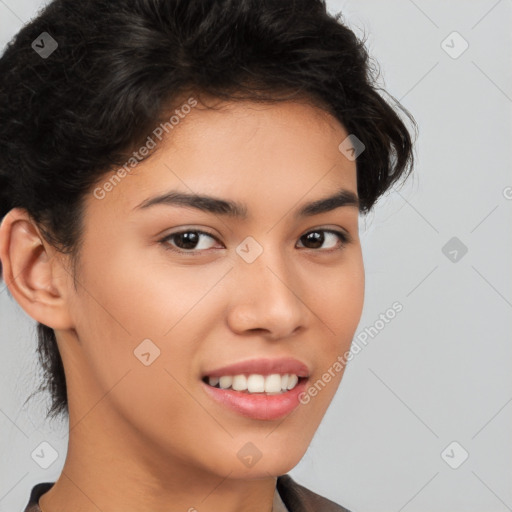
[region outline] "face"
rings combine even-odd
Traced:
[[[305,103],[258,104],[244,102],[224,104],[221,110],[207,110],[195,105],[160,143],[153,156],[134,167],[113,186],[105,186],[107,175],[86,199],[84,235],[76,286],[68,305],[75,329],[56,333],[67,374],[71,428],[76,420],[92,432],[110,429],[120,433],[117,442],[153,460],[171,461],[223,476],[229,473],[232,478],[255,478],[286,473],[300,461],[340,383],[344,367],[338,363],[349,348],[361,315],[364,295],[364,270],[358,230],[358,207],[352,203],[334,202],[329,210],[301,212],[305,205],[338,194],[342,189],[357,196],[356,165],[337,149],[348,133],[332,116]],[[195,194],[237,204],[239,212],[205,200],[195,205],[168,199],[150,200],[170,193]]]

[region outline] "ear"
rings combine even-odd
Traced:
[[[25,209],[14,208],[5,216],[0,226],[0,259],[2,263],[2,274],[10,293],[27,314],[35,320],[54,329],[68,329],[73,327],[69,311],[68,297],[71,292],[70,284],[72,279],[68,271],[64,268],[60,253],[45,240],[36,224]]]

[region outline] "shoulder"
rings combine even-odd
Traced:
[[[285,505],[290,512],[350,512],[349,510],[328,499],[317,494],[294,481],[290,475],[286,474],[278,477],[276,486],[280,496]]]
[[[42,482],[44,483],[39,483],[34,486],[31,491],[30,495],[29,500],[23,512],[41,512],[38,503],[39,498],[53,486],[55,482]]]

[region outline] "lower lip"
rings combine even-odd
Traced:
[[[221,404],[242,415],[253,419],[264,420],[273,420],[278,419],[289,414],[300,404],[299,400],[299,396],[301,392],[305,391],[308,379],[303,379],[291,390],[280,394],[270,395],[261,393],[253,394],[235,391],[230,389],[222,389],[210,386],[202,381],[200,381],[208,395]]]

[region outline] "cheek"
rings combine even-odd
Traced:
[[[361,317],[364,302],[365,278],[363,262],[360,248],[356,247],[338,267],[320,268],[315,272],[311,272],[307,278],[308,288],[312,290],[312,308],[318,319],[320,327],[325,333],[324,348],[328,353],[337,352],[350,343]]]
[[[164,250],[150,249],[139,249],[135,246],[111,244],[107,251],[102,244],[97,243],[84,257],[83,286],[75,310],[78,334],[84,341],[84,348],[88,362],[103,387],[107,389],[130,368],[137,370],[144,366],[136,354],[146,352],[146,346],[158,356],[141,379],[147,379],[146,386],[161,389],[169,389],[170,378],[168,374],[163,375],[164,382],[157,382],[152,368],[168,369],[183,384],[191,378],[190,369],[197,367],[198,347],[208,334],[209,327],[221,317],[222,304],[216,297],[215,289],[220,278],[230,269],[230,263],[214,266],[182,266],[167,264]]]
[[[364,267],[360,247],[356,247],[337,269],[323,269],[320,275],[310,275],[310,281],[316,283],[315,305],[313,309],[317,319],[312,334],[314,338],[314,346],[308,345],[308,355],[318,362],[306,396],[303,403],[311,403],[311,408],[306,406],[314,418],[318,419],[316,414],[322,415],[333,398],[341,382],[347,365],[346,355],[349,350],[363,311],[365,283]]]
[[[211,301],[200,301],[207,287],[214,285],[219,276],[205,277],[194,275],[192,270],[179,269],[156,272],[154,266],[139,260],[139,265],[133,267],[133,261],[121,252],[108,259],[98,254],[88,259],[79,300],[76,304],[77,331],[81,339],[83,386],[86,381],[89,389],[95,388],[96,395],[89,406],[105,395],[104,407],[110,407],[146,434],[172,449],[168,433],[169,429],[179,431],[180,440],[198,433],[186,426],[192,416],[197,415],[197,405],[185,389],[199,385],[191,371],[197,357],[198,346],[203,338],[197,316],[212,308]]]
[[[161,276],[131,248],[113,243],[109,245],[97,243],[90,243],[88,254],[84,254],[82,275],[80,279],[79,295],[74,308],[78,334],[81,339],[85,358],[85,363],[103,388],[108,389],[128,370],[138,370],[145,367],[135,352],[144,340],[151,340],[148,346],[154,345],[152,357],[160,351],[159,358],[154,361],[163,361],[166,352],[165,345],[170,337],[164,339],[163,334],[169,331],[183,313],[187,301],[182,297],[183,288],[179,282],[179,276],[167,283],[162,281]],[[174,355],[179,362],[183,358],[178,345]],[[128,379],[140,380],[146,377],[132,373]],[[146,373],[151,378],[152,369]]]
[[[325,388],[321,385],[314,391],[316,404],[322,408],[326,406],[333,396],[341,380],[346,367],[345,354],[350,348],[355,332],[360,321],[364,302],[365,280],[364,267],[360,247],[355,247],[340,264],[334,267],[317,266],[302,277],[303,297],[304,301],[312,312],[312,322],[309,326],[312,342],[306,345],[307,357],[317,362],[313,381],[320,379],[330,382]],[[321,377],[330,370],[330,376]]]
[[[348,343],[350,343],[361,317],[364,301],[365,279],[362,263],[356,262],[351,268],[338,279],[333,279],[333,283],[330,287],[331,296],[327,299],[330,305],[329,310],[332,320],[333,330],[344,337],[348,336]]]
[[[107,250],[102,243],[89,244],[97,250],[90,250],[86,260],[87,288],[94,290],[94,297],[107,313],[111,313],[111,318],[105,317],[109,323],[115,322],[134,338],[161,338],[182,321],[189,322],[196,312],[196,307],[205,295],[205,291],[213,287],[229,266],[216,268],[196,265],[183,265],[171,264],[171,256],[167,257],[165,249],[155,246],[145,246],[135,241],[129,243],[130,235],[117,235],[117,242],[110,245]]]

